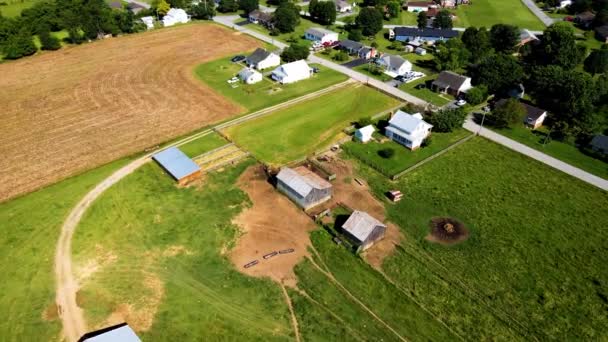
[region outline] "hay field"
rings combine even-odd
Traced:
[[[194,24],[116,38],[66,49],[0,65],[0,101],[3,109],[0,113],[0,185],[0,202],[130,154],[242,112],[244,110],[194,78],[193,71],[198,64],[234,53],[250,50],[260,45],[256,40],[211,24]]]

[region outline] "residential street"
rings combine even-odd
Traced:
[[[547,26],[549,26],[553,24],[554,20],[548,16],[538,7],[534,1],[535,0],[522,0],[522,1],[530,10],[535,15]]]

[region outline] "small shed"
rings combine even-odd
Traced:
[[[404,49],[405,52],[409,53],[414,52],[414,47],[411,45],[406,45]]]
[[[147,16],[140,18],[140,19],[146,26],[148,30],[153,29],[154,27],[154,18],[151,16]]]
[[[152,158],[176,180],[180,185],[184,185],[197,178],[201,175],[201,168],[180,150],[176,147],[171,147],[152,156]]]
[[[419,47],[415,49],[415,53],[418,55],[422,56],[426,55],[427,52],[426,49],[422,48],[423,47]]]
[[[594,136],[590,144],[591,148],[595,151],[601,153],[605,155],[608,155],[608,136],[602,135],[598,135]]]
[[[257,83],[261,81],[263,77],[262,74],[252,69],[247,68],[243,68],[238,74],[238,76],[241,80],[242,81],[247,84],[253,84]]]
[[[305,210],[309,209],[327,201],[331,198],[332,192],[332,185],[327,181],[304,166],[300,166],[293,169],[287,167],[283,167],[277,176],[277,189],[288,197],[299,206]]]
[[[366,212],[355,210],[349,217],[346,222],[342,225],[342,229],[349,239],[358,247],[356,252],[364,251],[380,240],[384,238],[386,230],[386,225],[371,216]]]
[[[81,337],[78,341],[87,342],[141,342],[141,340],[135,333],[127,323],[122,323],[120,324],[104,328],[96,331],[90,332]]]
[[[355,138],[359,141],[363,143],[365,143],[371,140],[372,139],[372,135],[375,131],[373,126],[371,125],[367,125],[367,126],[360,128],[355,131]]]

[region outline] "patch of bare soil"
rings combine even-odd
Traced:
[[[97,272],[102,268],[109,265],[117,260],[117,256],[113,252],[109,251],[105,251],[102,246],[98,244],[95,246],[96,254],[95,258],[89,260],[82,265],[77,266],[75,273],[76,279],[79,287],[82,287],[86,280],[90,278],[93,274]]]
[[[453,245],[467,240],[469,236],[469,230],[465,227],[463,223],[453,218],[445,217],[438,217],[431,219],[430,224],[431,233],[425,238],[429,241],[447,245]]]
[[[353,171],[353,166],[349,161],[333,156],[330,161],[324,161],[320,163],[329,171],[336,174],[336,180],[332,181],[333,187],[333,196],[331,202],[323,207],[330,207],[342,203],[353,209],[365,211],[380,221],[385,222],[386,218],[385,208],[383,204],[373,196],[367,184],[363,179],[357,178]],[[379,269],[384,259],[392,254],[396,246],[403,237],[398,227],[388,222],[386,234],[383,240],[376,243],[362,254],[366,261],[371,265]]]
[[[296,283],[296,278],[292,268],[309,254],[307,250],[310,244],[309,232],[317,228],[309,217],[286,197],[277,192],[271,184],[267,182],[266,175],[260,165],[254,165],[246,170],[238,180],[238,186],[246,192],[253,203],[252,207],[247,209],[234,219],[234,223],[242,228],[242,234],[239,238],[234,249],[230,253],[230,259],[238,270],[245,274],[256,277],[269,277],[275,281],[293,287]],[[264,255],[285,249],[294,249],[293,253],[279,254],[264,260]],[[257,265],[247,268],[243,266],[254,260],[260,261]]]
[[[42,315],[42,317],[44,321],[52,321],[56,320],[59,316],[59,309],[56,303],[51,303],[44,311]]]
[[[193,71],[196,65],[234,53],[250,50],[261,44],[247,35],[232,35],[231,30],[212,24],[193,24],[102,40],[89,44],[64,48],[54,52],[0,64],[0,155],[0,202],[37,189],[73,175],[147,148],[240,113],[244,110],[195,78]]]

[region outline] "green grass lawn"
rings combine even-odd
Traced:
[[[471,134],[462,128],[450,133],[440,133],[436,132],[431,134],[431,145],[412,151],[401,145],[390,140],[382,143],[376,142],[371,142],[364,144],[357,142],[350,142],[343,145],[344,150],[349,154],[357,158],[387,176],[390,177],[441,151],[460,140]],[[381,157],[378,153],[381,149],[391,148],[395,151],[395,155],[389,159]]]
[[[391,19],[387,21],[385,19],[384,23],[387,25],[404,25],[408,26],[417,25],[417,19],[418,13],[409,12],[405,10],[402,10],[399,16],[400,17],[391,18]]]
[[[294,32],[287,33],[283,33],[276,36],[271,36],[271,38],[275,39],[284,43],[290,44],[294,42],[294,41],[300,44],[308,46],[311,44],[311,41],[305,39],[304,36],[305,31],[313,27],[322,27],[333,31],[338,33],[342,35],[345,33],[345,29],[341,26],[334,25],[330,26],[323,26],[301,17],[300,24],[295,28]],[[250,23],[245,25],[245,27],[264,34],[269,36],[269,30],[262,26],[256,24]],[[236,21],[239,22],[245,19],[240,19]]]
[[[427,87],[420,89],[416,89],[417,85],[426,83],[427,81],[436,79],[436,75],[430,75],[409,83],[403,84],[399,87],[404,91],[433,104],[437,106],[442,106],[454,100],[452,96],[445,94],[440,94],[431,90]]]
[[[281,85],[265,77],[263,81],[256,84],[250,85],[239,83],[237,88],[233,88],[227,81],[245,67],[241,64],[230,62],[230,57],[199,65],[194,71],[197,77],[223,95],[244,107],[247,112],[253,112],[327,87],[334,84],[347,80],[346,76],[338,72],[319,66],[320,72],[316,74],[310,79],[286,85]],[[265,70],[272,71],[272,68]]]
[[[31,7],[35,4],[41,0],[3,0],[8,4],[4,6],[0,6],[0,12],[2,16],[7,17],[16,17],[20,15],[22,11]]]
[[[226,133],[239,145],[262,161],[274,164],[281,164],[304,157],[313,152],[332,143],[345,127],[362,117],[368,117],[398,105],[398,101],[394,99],[363,85],[353,85],[344,87],[304,103],[300,103],[284,109],[279,110],[270,115],[227,129]]]
[[[388,81],[392,79],[392,77],[382,72],[382,70],[378,67],[372,65],[371,67],[369,63],[365,64],[352,68],[354,70],[368,76],[369,77],[377,79],[383,82],[384,82]],[[372,71],[370,71],[370,67],[371,69]]]
[[[546,129],[535,131],[525,128],[522,124],[512,128],[496,130],[498,133],[551,156],[593,174],[608,180],[608,163],[601,161],[603,160],[596,159],[581,152],[577,147],[570,143],[553,140],[543,145],[545,141]]]
[[[178,188],[173,180],[155,163],[148,163],[112,187],[99,198],[85,215],[75,234],[73,244],[74,261],[78,266],[105,255],[115,255],[115,260],[104,264],[85,283],[79,294],[79,300],[90,325],[100,324],[122,303],[130,303],[139,317],[148,316],[154,320],[148,331],[138,333],[142,340],[208,340],[283,341],[294,337],[288,317],[288,309],[278,288],[271,280],[251,278],[236,271],[231,263],[222,252],[232,247],[239,232],[230,220],[249,204],[246,194],[236,187],[235,182],[239,175],[252,161],[248,161],[219,173],[208,174],[200,187]],[[183,248],[184,253],[166,254],[172,247]],[[150,283],[160,287],[162,296],[158,296],[158,290],[151,290]]]
[[[455,11],[457,18],[454,22],[454,27],[465,27],[474,26],[479,27],[484,26],[489,29],[492,25],[499,23],[510,24],[514,25],[532,30],[544,30],[545,26],[520,0],[503,0],[499,1],[491,0],[474,0],[471,5],[463,5],[458,7]]]
[[[179,149],[187,155],[188,157],[193,158],[219,147],[220,147],[229,143],[226,140],[215,132],[209,134],[187,143],[183,145],[179,146]]]
[[[608,193],[587,184],[515,152],[481,138],[475,138],[405,176],[396,183],[387,181],[385,177],[363,166],[359,169],[379,197],[388,189],[401,189],[405,199],[394,205],[387,205],[389,219],[400,226],[405,238],[394,255],[385,261],[383,267],[385,273],[435,315],[447,323],[461,335],[473,340],[599,340],[608,335],[607,297],[608,293],[608,256],[602,223],[608,221]],[[470,229],[470,238],[465,242],[449,247],[428,242],[425,238],[429,231],[429,219],[439,216],[449,216],[460,220]]]
[[[60,227],[72,207],[95,185],[127,162],[126,158],[84,173],[22,197],[0,204],[0,220],[3,229],[0,235],[0,256],[3,261],[0,267],[0,272],[3,276],[0,285],[0,310],[6,313],[0,325],[0,339],[8,341],[54,341],[60,333],[61,324],[54,309],[55,298],[53,266],[56,242],[59,236]]]

